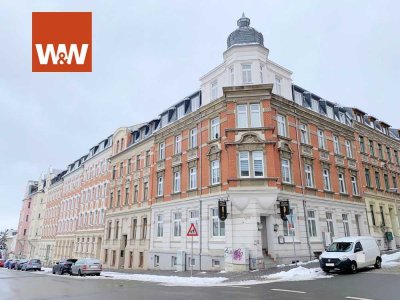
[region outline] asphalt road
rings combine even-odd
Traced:
[[[0,269],[0,300],[28,300],[62,299],[75,300],[97,299],[102,300],[143,299],[150,300],[154,299],[171,300],[187,299],[194,300],[199,299],[203,300],[208,299],[253,299],[284,300],[288,299],[305,300],[323,299],[324,300],[349,299],[362,300],[366,299],[381,300],[400,300],[400,273],[370,270],[361,272],[355,275],[337,275],[332,278],[309,281],[271,283],[246,286],[198,287],[175,287],[165,286],[155,283],[106,279],[83,278],[64,276],[51,276],[43,274],[33,274],[28,272]]]

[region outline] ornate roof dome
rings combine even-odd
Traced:
[[[241,44],[253,44],[255,43],[264,46],[263,41],[263,37],[262,33],[259,32],[253,28],[249,26],[250,24],[250,19],[246,17],[243,12],[242,16],[237,22],[238,28],[229,35],[227,39],[227,48],[229,48],[234,45]]]

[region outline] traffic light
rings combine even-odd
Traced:
[[[279,203],[280,213],[281,219],[285,221],[287,221],[287,215],[291,214],[290,213],[290,211],[289,200],[281,200]]]
[[[218,203],[218,216],[221,221],[225,221],[227,218],[227,207],[226,200],[219,200]]]

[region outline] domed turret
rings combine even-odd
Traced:
[[[229,48],[234,45],[245,44],[255,44],[253,43],[259,44],[264,47],[263,40],[263,34],[257,31],[253,28],[249,26],[250,24],[250,19],[246,17],[243,12],[242,16],[237,22],[238,28],[229,35],[227,39],[227,48]]]

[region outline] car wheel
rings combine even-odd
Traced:
[[[100,276],[100,273],[97,273],[96,276]]]
[[[375,262],[374,266],[376,269],[380,269],[381,267],[381,260],[378,256],[376,259],[376,264]]]
[[[52,270],[52,274],[55,274],[56,273],[54,269],[54,267]]]
[[[79,268],[78,272],[78,276],[82,276],[81,270]]]
[[[352,274],[356,274],[358,270],[357,271],[357,266],[356,262],[353,261],[350,266],[350,271]]]
[[[330,271],[330,269],[326,268],[321,269],[326,273],[329,273]]]
[[[60,271],[60,275],[63,275],[64,274],[64,270],[62,268]]]

